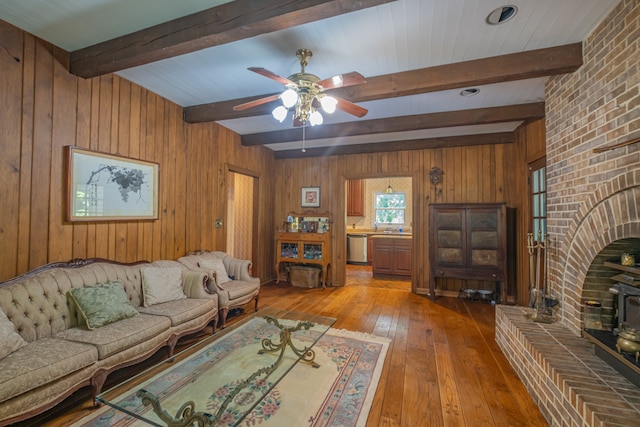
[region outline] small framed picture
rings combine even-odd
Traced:
[[[302,188],[301,207],[320,207],[320,187],[306,187]]]

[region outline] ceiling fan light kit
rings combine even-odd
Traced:
[[[277,120],[282,123],[286,117],[288,113],[288,109],[284,106],[283,107],[282,105],[275,108],[272,113],[273,117]]]
[[[288,109],[295,105],[299,98],[297,93],[294,89],[290,88],[287,88],[280,96],[281,100],[282,99],[284,107]]]
[[[285,90],[279,95],[274,95],[235,106],[234,110],[239,111],[279,99],[282,101],[282,105],[277,106],[272,112],[273,117],[282,123],[288,115],[289,110],[293,108],[293,122],[295,126],[306,126],[307,122],[312,126],[323,124],[324,119],[318,108],[329,114],[333,113],[336,109],[340,109],[350,114],[361,117],[367,114],[367,110],[346,100],[325,94],[325,90],[357,84],[367,83],[362,75],[356,72],[339,75],[323,80],[313,74],[306,73],[305,69],[312,55],[311,49],[298,49],[296,53],[301,65],[301,71],[286,78],[277,75],[263,68],[253,67],[248,69],[285,85]]]
[[[320,100],[323,110],[331,115],[334,111],[335,112],[337,104],[337,100],[333,97],[328,95],[323,95]]]

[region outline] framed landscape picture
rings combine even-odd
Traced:
[[[141,220],[158,219],[158,188],[159,164],[93,151],[71,146],[67,146],[67,221]]]
[[[320,187],[307,187],[302,189],[301,206],[304,207],[320,207]]]

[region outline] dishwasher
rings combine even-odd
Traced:
[[[352,264],[367,264],[367,234],[347,234],[347,263]]]

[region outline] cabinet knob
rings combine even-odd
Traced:
[[[497,275],[496,274],[492,274],[493,279],[494,278],[497,278]]]
[[[440,270],[439,273],[441,275],[445,274],[444,273],[444,271]]]

